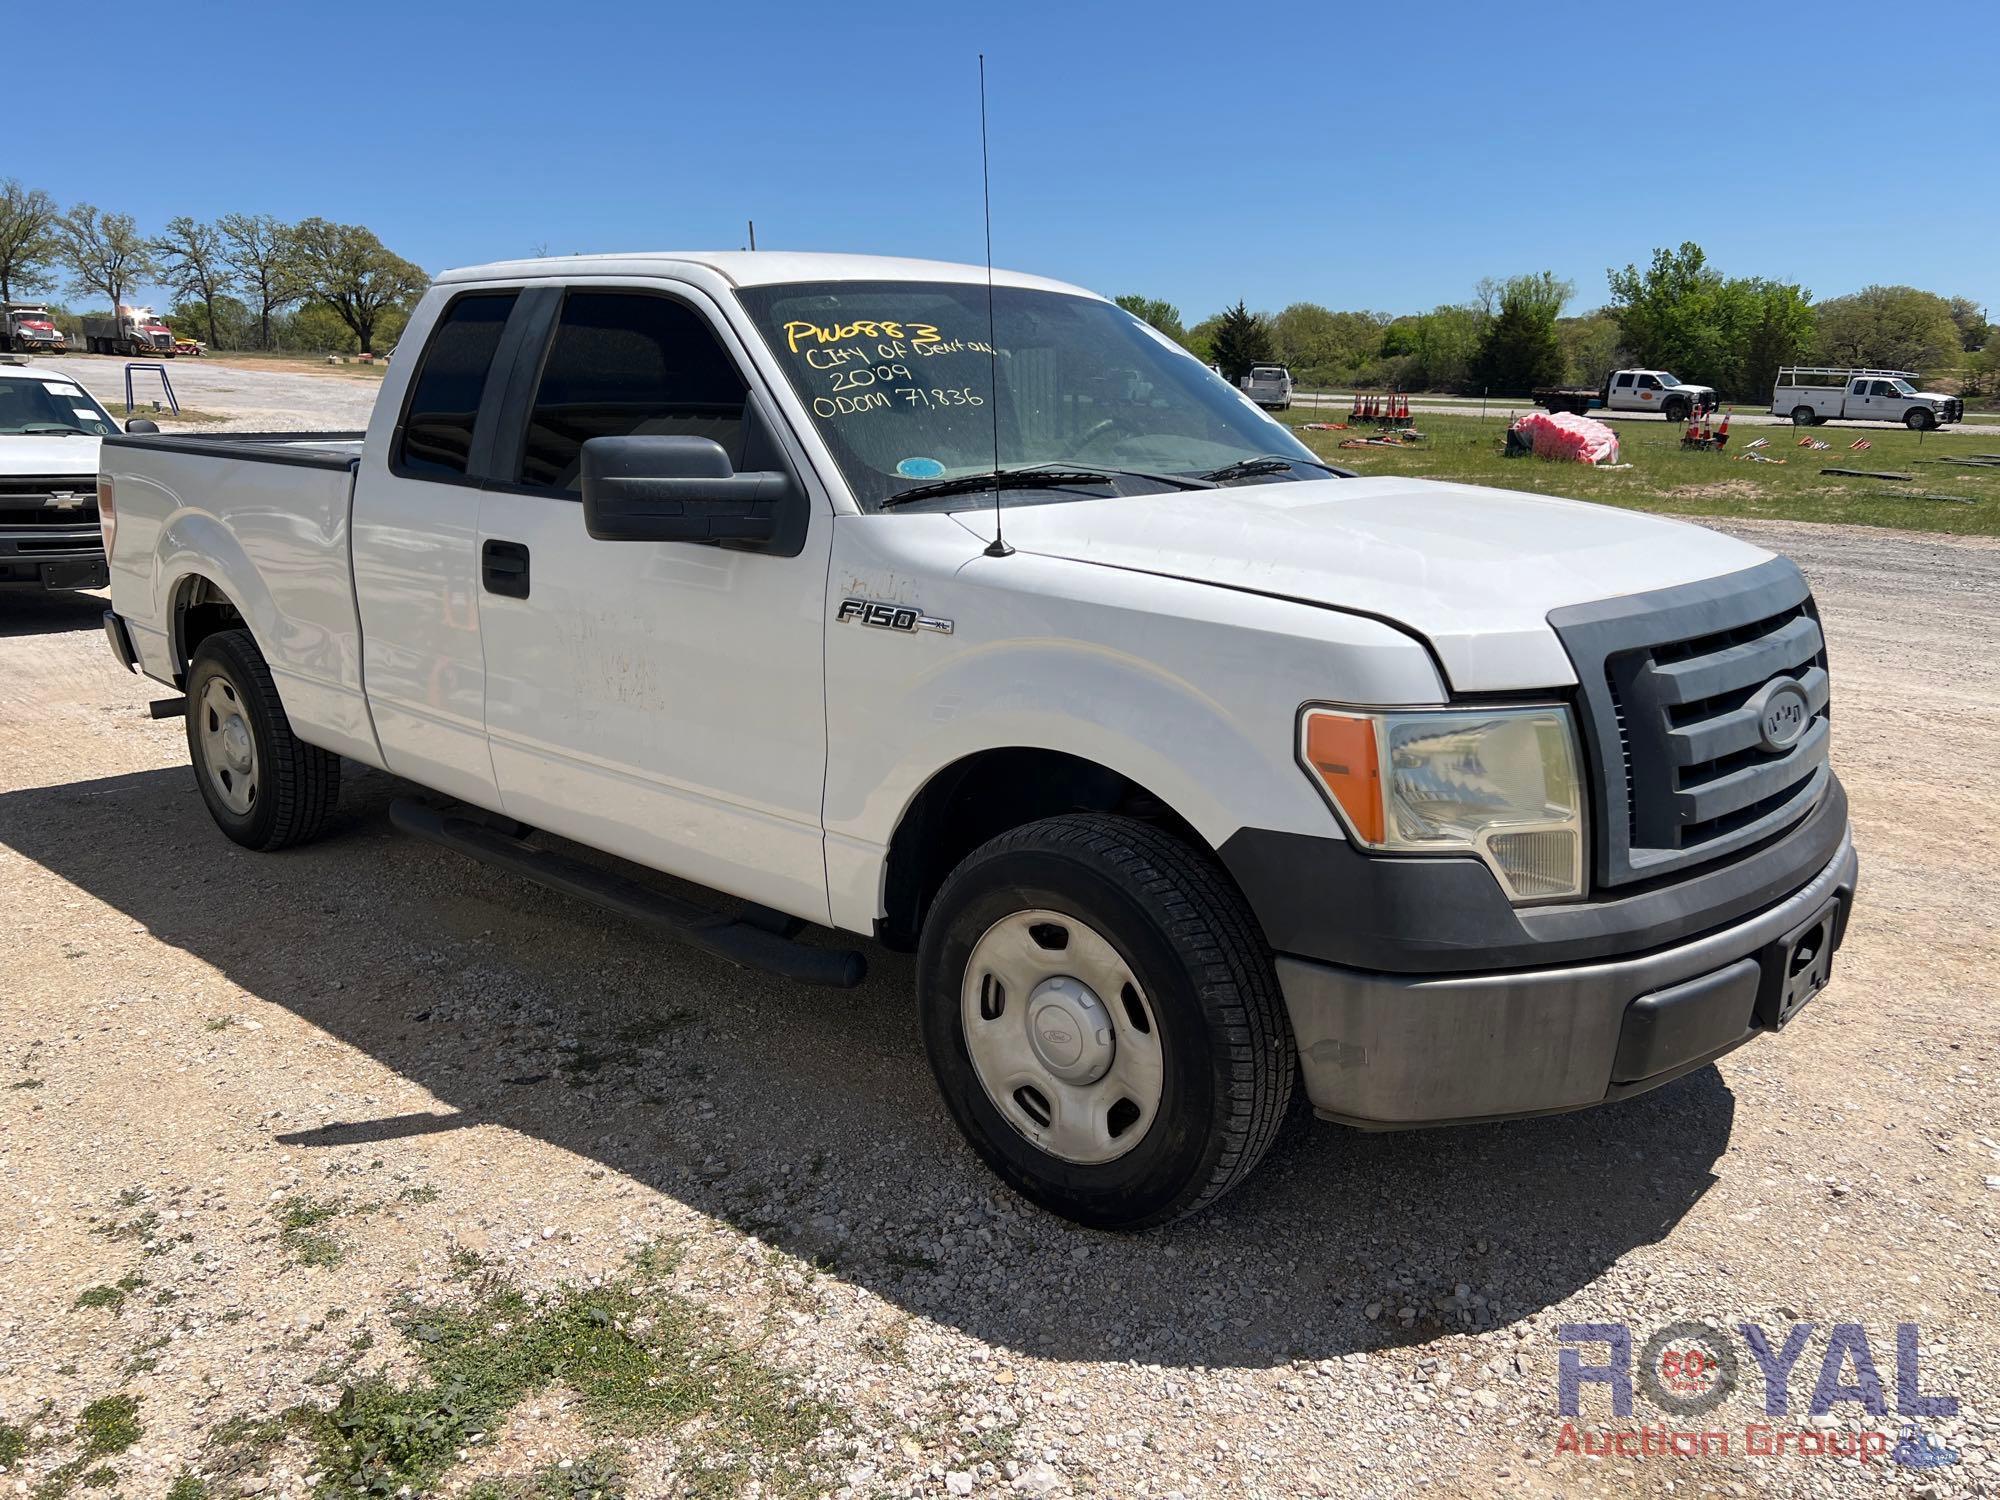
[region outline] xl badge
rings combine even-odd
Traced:
[[[836,617],[839,622],[857,622],[875,627],[909,633],[922,629],[950,635],[955,627],[952,620],[925,615],[913,606],[886,603],[853,597],[841,601]]]

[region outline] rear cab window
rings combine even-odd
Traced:
[[[446,308],[423,352],[392,456],[392,471],[407,477],[452,480],[467,477],[476,422],[503,330],[516,304],[516,291],[469,292],[458,297]]]

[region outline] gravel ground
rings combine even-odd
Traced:
[[[554,1377],[474,1433],[445,1397],[423,1408],[455,1454],[438,1494],[584,1494],[589,1462],[623,1468],[631,1493],[1273,1495],[2000,1493],[1999,1026],[1986,980],[1999,908],[2000,544],[1863,530],[1743,525],[1743,534],[1794,553],[1819,589],[1836,675],[1836,762],[1849,788],[1864,862],[1862,900],[1832,985],[1788,1030],[1634,1102],[1563,1118],[1382,1136],[1300,1121],[1254,1180],[1202,1219],[1134,1237],[1083,1232],[1012,1200],[958,1142],[925,1071],[906,959],[877,950],[861,990],[817,993],[728,967],[389,831],[394,779],[354,768],[328,838],[280,857],[244,854],[213,830],[187,771],[179,726],[143,714],[157,687],[115,669],[87,596],[0,597],[0,994],[0,1467],[17,1495],[95,1484],[127,1497],[304,1493],[342,1481],[311,1413],[419,1379],[448,1344],[451,1309],[486,1308],[485,1368],[576,1296],[608,1298],[635,1275],[700,1321],[688,1344],[717,1382],[781,1391],[788,1422],[760,1427],[744,1405],[621,1427],[588,1373]],[[1740,1338],[1743,1384],[1702,1426],[1732,1433],[1729,1455],[1588,1457],[1560,1449],[1559,1324],[1625,1322],[1636,1341],[1682,1319],[1812,1325],[1784,1418],[1762,1418],[1761,1383]],[[1923,1393],[1957,1396],[1958,1412],[1919,1424],[1961,1460],[1930,1471],[1816,1455],[1743,1456],[1744,1424],[1897,1436],[1896,1324],[1916,1323]],[[1816,1428],[1805,1411],[1834,1324],[1863,1324],[1891,1410],[1843,1402]],[[1632,1421],[1614,1421],[1603,1386],[1586,1386],[1579,1428],[1594,1434],[1663,1420],[1642,1393]],[[648,1359],[664,1346],[656,1311],[601,1316]]]
[[[172,430],[232,430],[299,431],[358,430],[366,427],[380,383],[379,377],[353,366],[315,370],[304,360],[268,367],[262,362],[233,363],[227,356],[177,359],[166,364],[176,398],[183,407],[226,417],[221,423],[169,424]],[[101,403],[122,405],[125,399],[125,359],[115,357],[74,354],[42,361],[45,365],[72,373]],[[161,395],[157,376],[134,375],[134,398],[141,408]]]

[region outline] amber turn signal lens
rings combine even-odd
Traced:
[[[1385,818],[1377,743],[1377,725],[1372,719],[1351,717],[1327,712],[1312,712],[1305,721],[1305,758],[1345,815],[1354,834],[1365,844],[1379,845],[1384,838]]]

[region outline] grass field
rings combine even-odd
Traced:
[[[1488,485],[1678,514],[1775,518],[2000,536],[2000,468],[1966,467],[1938,461],[1950,457],[2000,453],[2000,434],[1917,434],[1895,428],[1861,432],[1840,428],[1736,427],[1724,453],[1685,451],[1678,445],[1682,429],[1673,423],[1617,423],[1624,469],[1503,457],[1506,418],[1426,414],[1416,423],[1426,440],[1411,448],[1340,448],[1341,440],[1364,435],[1362,431],[1304,431],[1321,413],[1298,407],[1279,415],[1318,455],[1363,475],[1402,475]],[[1828,466],[1914,475],[1909,482],[1825,476]],[[1759,452],[1783,464],[1742,461],[1743,446],[1761,436],[1770,440]],[[1796,446],[1806,432],[1833,447],[1822,453]],[[1857,454],[1847,446],[1861,436],[1873,446]],[[1933,493],[1961,497],[1971,503],[1924,499]]]

